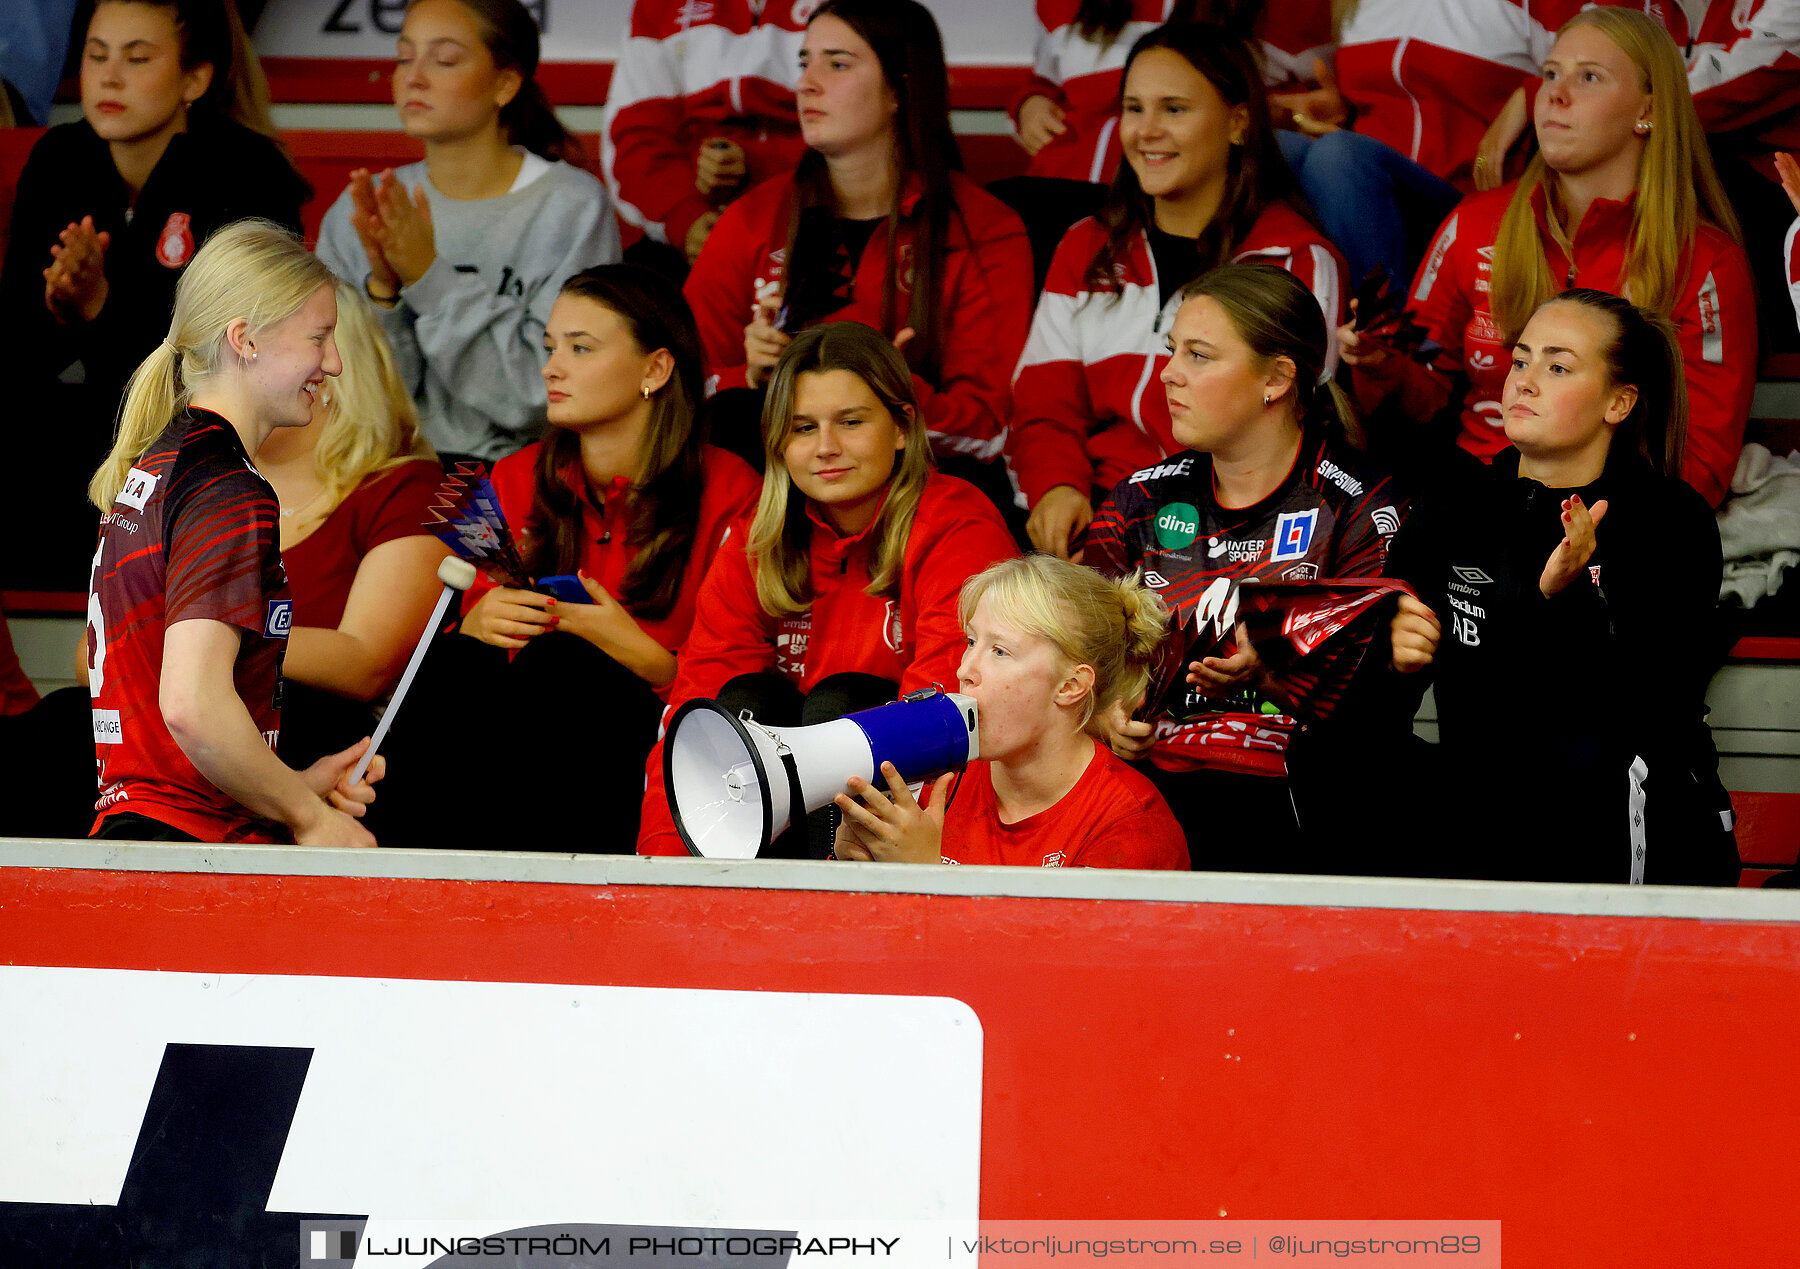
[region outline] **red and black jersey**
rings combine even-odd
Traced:
[[[1220,506],[1215,494],[1211,455],[1188,451],[1136,473],[1117,486],[1090,526],[1083,560],[1109,576],[1122,576],[1138,569],[1171,609],[1171,624],[1193,624],[1196,614],[1211,616],[1216,630],[1234,630],[1235,586],[1247,582],[1304,582],[1383,576],[1390,541],[1408,511],[1408,500],[1387,475],[1371,469],[1360,455],[1319,428],[1307,428],[1288,477],[1265,499],[1242,510]],[[1285,773],[1285,752],[1297,720],[1272,703],[1242,695],[1224,698],[1177,691],[1161,717],[1152,760],[1166,769],[1222,768],[1275,776]],[[1343,693],[1368,644],[1367,634],[1335,640],[1308,656],[1281,683],[1290,700]],[[1193,658],[1214,654],[1209,649],[1195,648]]]
[[[224,418],[205,410],[191,409],[179,415],[132,468],[111,509],[102,518],[88,602],[89,673],[99,777],[98,817],[133,810],[210,842],[274,841],[275,826],[259,820],[204,778],[172,738],[162,716],[159,700],[165,629],[177,621],[206,618],[239,628],[242,636],[233,672],[237,693],[273,749],[279,734],[279,683],[292,609],[279,548],[278,502],[273,490],[251,463],[235,430]]]

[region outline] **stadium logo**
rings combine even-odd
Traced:
[[[1307,554],[1316,525],[1317,509],[1311,509],[1303,512],[1285,513],[1278,517],[1274,538],[1274,549],[1271,557],[1271,562],[1302,558]]]
[[[287,638],[291,627],[292,613],[292,599],[267,600],[263,633],[266,638]]]
[[[1167,549],[1175,549],[1191,545],[1198,535],[1198,511],[1194,505],[1186,503],[1165,504],[1158,512],[1155,521],[1155,534],[1158,544]]]
[[[1397,513],[1392,506],[1384,506],[1374,509],[1371,513],[1371,518],[1378,532],[1385,537],[1392,537],[1398,530],[1400,526],[1400,521]]]

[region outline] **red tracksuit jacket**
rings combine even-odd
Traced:
[[[1010,374],[1023,348],[1031,316],[1034,274],[1029,243],[1023,225],[1010,209],[960,174],[950,174],[958,214],[952,214],[944,267],[942,363],[936,384],[912,376],[919,407],[937,449],[991,460],[999,453],[1010,408]],[[787,176],[758,186],[726,209],[683,288],[699,325],[709,375],[717,388],[744,386],[744,331],[754,315],[757,297],[783,291],[792,179]],[[848,303],[829,320],[855,320],[883,330],[882,297],[888,246],[885,229],[876,228],[857,263]],[[920,196],[915,185],[902,197],[899,255],[904,262],[912,250],[915,228],[909,218]],[[910,268],[896,289],[895,314],[902,326],[910,303]]]
[[[1016,126],[1019,106],[1031,95],[1044,95],[1064,109],[1066,131],[1033,156],[1026,175],[1102,183],[1110,181],[1121,157],[1117,131],[1122,71],[1131,47],[1140,36],[1165,22],[1174,0],[1131,0],[1130,14],[1117,36],[1107,44],[1083,36],[1074,24],[1081,0],[1037,0],[1033,76],[1008,109]],[[1313,79],[1313,58],[1330,55],[1332,28],[1329,0],[1282,0],[1279,16],[1265,9],[1256,29],[1265,63],[1265,80],[1273,87],[1289,91]]]
[[[1179,299],[1178,292],[1163,306],[1147,234],[1138,234],[1123,261],[1118,298],[1089,291],[1083,279],[1107,232],[1091,217],[1072,227],[1057,249],[1013,385],[1014,407],[1007,459],[1031,506],[1050,488],[1065,483],[1085,492],[1094,486],[1109,490],[1133,473],[1183,448],[1173,438],[1160,373],[1169,360],[1165,342]],[[1346,318],[1346,268],[1338,252],[1313,225],[1287,205],[1278,203],[1265,210],[1233,260],[1276,264],[1289,270],[1313,291],[1332,330]]]
[[[1716,227],[1701,225],[1685,262],[1686,280],[1670,313],[1681,342],[1690,403],[1688,445],[1682,476],[1715,506],[1724,498],[1736,465],[1757,377],[1757,328],[1749,265],[1743,249]],[[1446,351],[1437,364],[1438,373],[1464,372],[1469,380],[1458,443],[1487,462],[1506,446],[1500,402],[1511,358],[1488,308],[1491,258],[1501,219],[1518,186],[1510,184],[1466,199],[1440,229],[1414,283],[1412,298],[1420,322]],[[1568,260],[1544,228],[1541,189],[1533,197],[1552,275],[1565,285],[1616,292],[1622,284],[1626,249],[1632,230],[1633,201],[1596,200],[1572,237],[1574,261]],[[1398,365],[1397,373],[1412,376],[1434,373],[1409,361]]]
[[[622,220],[643,229],[651,238],[681,246],[693,222],[715,206],[694,187],[697,148],[708,137],[725,136],[744,148],[749,171],[740,189],[791,170],[804,149],[798,130],[794,86],[806,15],[817,5],[811,0],[768,0],[754,8],[750,0],[720,0],[700,5],[688,0],[634,0],[627,38],[615,63],[601,127],[601,171]]]
[[[1667,0],[1639,0],[1645,11],[1662,20],[1687,58],[1689,86],[1702,122],[1709,133],[1746,130],[1769,149],[1791,150],[1800,145],[1800,121],[1794,108],[1800,104],[1800,0],[1707,0],[1699,6],[1703,16],[1693,24],[1682,4]]]
[[[897,598],[879,598],[868,595],[871,533],[839,538],[810,505],[813,602],[809,611],[777,619],[763,610],[756,593],[753,563],[745,550],[749,526],[740,526],[715,559],[701,588],[695,618],[669,699],[671,712],[691,699],[714,697],[723,685],[739,675],[772,670],[793,681],[804,694],[826,676],[856,671],[898,681],[901,694],[935,685],[953,691],[966,639],[957,611],[963,582],[990,564],[1018,553],[994,506],[972,484],[935,472],[928,482],[909,534]],[[669,812],[662,774],[662,745],[660,741],[647,760],[647,789],[638,848],[642,854],[687,854]]]
[[[688,639],[696,616],[697,598],[712,560],[755,507],[762,481],[738,455],[706,445],[701,496],[695,534],[673,605],[660,620],[632,614],[647,635],[679,656]],[[578,505],[582,551],[577,565],[617,599],[640,548],[628,538],[632,510],[629,479],[617,478],[600,504],[585,496]],[[542,441],[497,462],[490,478],[509,526],[517,539],[527,539]],[[463,598],[462,612],[467,613],[496,583],[484,572]],[[563,477],[570,487],[586,491],[586,479],[576,464]]]
[[[1483,134],[1516,88],[1533,89],[1539,68],[1562,24],[1583,6],[1581,0],[1362,0],[1340,33],[1336,72],[1342,94],[1357,110],[1353,130],[1380,141],[1442,178],[1470,190],[1470,167]]]

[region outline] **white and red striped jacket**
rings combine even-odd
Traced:
[[[1470,190],[1470,167],[1483,134],[1516,88],[1532,90],[1557,29],[1583,7],[1582,0],[1362,0],[1340,33],[1336,72],[1342,94],[1356,108],[1355,131],[1381,141],[1442,178]]]
[[[1038,26],[1032,79],[1016,99],[1012,112],[1016,120],[1018,105],[1031,95],[1044,95],[1064,109],[1066,131],[1038,152],[1027,169],[1027,175],[1101,183],[1109,180],[1120,157],[1117,133],[1120,78],[1127,55],[1138,38],[1163,23],[1174,0],[1132,0],[1131,15],[1115,39],[1105,45],[1084,37],[1074,24],[1081,0],[1036,0]]]
[[[634,0],[628,36],[615,63],[601,128],[601,170],[621,219],[657,240],[682,245],[693,222],[715,206],[694,187],[698,144],[712,136],[728,137],[745,150],[749,170],[739,190],[792,169],[802,152],[793,88],[806,20],[818,0]]]
[[[1685,4],[1680,0],[1636,0],[1628,7],[1639,7],[1663,22],[1687,58],[1689,85],[1702,122],[1709,133],[1748,129],[1771,149],[1792,149],[1800,145],[1800,55],[1800,0],[1699,0],[1699,4]],[[1687,9],[1697,9],[1701,16],[1696,24]]]
[[[1797,219],[1789,228],[1785,237],[1784,248],[1787,282],[1790,300],[1795,309],[1797,321],[1800,321],[1800,219]]]
[[[1030,505],[1035,506],[1048,489],[1066,483],[1086,493],[1092,486],[1110,489],[1126,477],[1183,448],[1173,437],[1166,398],[1158,376],[1169,359],[1165,340],[1180,300],[1178,291],[1163,305],[1148,236],[1140,231],[1114,268],[1121,289],[1108,293],[1091,292],[1083,278],[1108,233],[1098,220],[1089,217],[1070,228],[1056,251],[1013,384],[1013,413],[1007,459]],[[1267,208],[1234,256],[1235,261],[1272,263],[1288,269],[1314,292],[1332,332],[1346,317],[1345,266],[1340,255],[1313,225],[1284,202]],[[1330,352],[1328,370],[1336,370],[1336,346]]]
[[[1131,15],[1115,39],[1103,44],[1083,36],[1074,24],[1081,0],[1036,0],[1037,28],[1032,79],[1015,99],[1011,111],[1016,123],[1018,107],[1029,96],[1044,95],[1064,109],[1066,131],[1034,155],[1026,175],[1103,183],[1111,180],[1120,158],[1117,128],[1122,69],[1135,40],[1166,21],[1174,0],[1132,0]],[[1278,22],[1267,10],[1257,26],[1265,58],[1265,78],[1287,90],[1313,78],[1312,60],[1330,54],[1331,22],[1329,0],[1284,0]]]

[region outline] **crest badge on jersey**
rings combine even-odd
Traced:
[[[893,600],[888,600],[887,605],[886,619],[884,623],[884,636],[888,647],[895,653],[904,652],[904,628],[898,604]]]
[[[1272,562],[1303,558],[1309,550],[1316,525],[1317,508],[1301,512],[1283,513],[1278,517],[1273,544]]]
[[[265,638],[287,638],[290,632],[292,615],[292,599],[278,599],[266,601],[265,618],[263,633]]]
[[[156,257],[163,266],[173,269],[183,268],[196,251],[189,214],[176,212],[170,215],[157,239]]]

